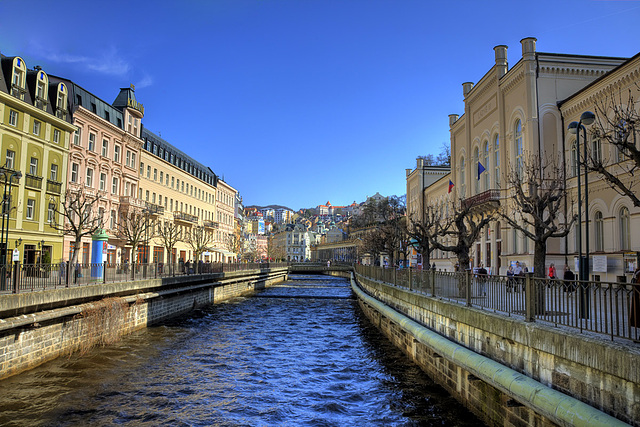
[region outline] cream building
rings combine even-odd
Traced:
[[[453,114],[449,116],[451,143],[451,173],[430,185],[425,181],[424,198],[426,204],[456,198],[480,212],[485,209],[491,211],[501,204],[508,203],[509,190],[505,185],[510,166],[522,164],[531,154],[555,158],[562,164],[564,160],[563,129],[568,122],[562,115],[557,103],[576,93],[624,62],[624,58],[616,58],[544,53],[536,51],[536,38],[526,38],[521,41],[522,55],[512,68],[508,68],[506,46],[495,46],[495,64],[475,85],[469,82],[463,83],[464,113],[460,116]],[[520,261],[532,268],[534,245],[518,231],[509,227],[502,221],[496,220],[482,232],[471,251],[472,268],[482,262],[492,274],[504,274],[510,262]],[[551,261],[560,267],[573,250],[567,239],[558,238],[547,241],[547,267]],[[421,199],[410,185],[414,172],[407,171],[408,182],[407,205],[409,213],[419,211]],[[449,254],[436,251],[434,259],[437,267],[452,270],[457,260]],[[450,180],[454,186],[449,194]],[[479,163],[485,169],[480,174]]]
[[[212,248],[218,242],[220,227],[218,220],[217,200],[219,179],[208,167],[204,166],[144,127],[142,131],[143,146],[139,170],[140,176],[140,185],[138,196],[145,204],[145,208],[151,216],[151,220],[157,223],[167,221],[178,225],[183,235],[196,227],[203,227]],[[148,262],[166,262],[175,263],[191,261],[195,263],[193,248],[183,240],[177,242],[171,253],[167,253],[159,238],[153,236],[149,241],[149,247],[146,251],[143,244],[140,250],[143,260],[148,249]],[[201,261],[217,262],[223,260],[213,255],[209,250],[204,252]]]
[[[237,259],[237,254],[233,251],[229,244],[229,240],[235,233],[235,206],[237,191],[223,180],[219,180],[217,187],[216,216],[219,227],[216,232],[216,236],[213,250],[215,259],[221,262],[231,262]]]

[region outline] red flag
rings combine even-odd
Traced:
[[[453,182],[450,179],[449,184],[448,193],[451,193],[452,189],[454,186]]]

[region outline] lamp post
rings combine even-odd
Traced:
[[[569,132],[576,135],[576,152],[578,171],[578,233],[579,255],[579,280],[584,281],[588,281],[590,268],[589,261],[589,204],[588,193],[587,138],[585,126],[591,125],[595,120],[595,113],[588,111],[581,114],[579,122],[571,122],[568,127]],[[580,162],[579,158],[580,140],[580,130],[582,130],[583,136],[583,155],[585,190],[585,258],[582,257],[582,230],[581,207],[580,184]],[[589,293],[585,291],[585,283],[579,285],[579,296],[580,300],[579,313],[581,318],[589,318]]]
[[[581,116],[579,122],[571,122],[568,126],[569,132],[576,135],[577,179],[578,177],[578,235],[579,257],[579,280],[588,280],[589,266],[589,210],[588,193],[587,140],[586,130],[585,126],[591,125],[595,120],[595,113],[586,110]],[[581,171],[580,167],[582,163],[584,164],[585,196],[585,260],[582,256],[582,221],[581,212],[582,208],[580,175]],[[583,162],[579,160],[580,140],[580,130],[582,130],[583,136]]]
[[[2,175],[4,179],[4,188],[1,211],[2,217],[2,223],[0,231],[0,265],[6,269],[7,267],[8,238],[10,223],[11,199],[12,183],[14,176],[18,180],[22,177],[22,173],[20,171],[16,171],[2,167],[0,170],[0,175]]]

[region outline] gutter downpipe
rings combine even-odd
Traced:
[[[395,322],[414,336],[416,340],[427,346],[448,360],[452,362],[531,409],[536,413],[562,426],[600,426],[605,427],[629,425],[587,404],[544,385],[533,379],[484,356],[478,354],[437,334],[366,294],[359,286],[352,273],[351,287],[359,298]]]

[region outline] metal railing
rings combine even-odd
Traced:
[[[19,293],[43,291],[69,287],[83,286],[104,283],[124,282],[157,278],[197,275],[255,270],[266,270],[272,268],[287,267],[288,263],[276,263],[272,262],[258,263],[184,263],[166,264],[162,263],[136,264],[112,264],[107,262],[95,264],[70,264],[66,263],[52,264],[9,264],[0,267],[0,293]]]
[[[470,272],[445,272],[433,270],[394,269],[372,266],[356,265],[356,272],[368,278],[421,293],[428,296],[532,322],[537,321],[558,326],[574,328],[582,332],[590,332],[607,335],[612,339],[619,338],[640,341],[640,284],[609,282],[570,281],[534,278],[531,274],[524,276],[477,275]]]

